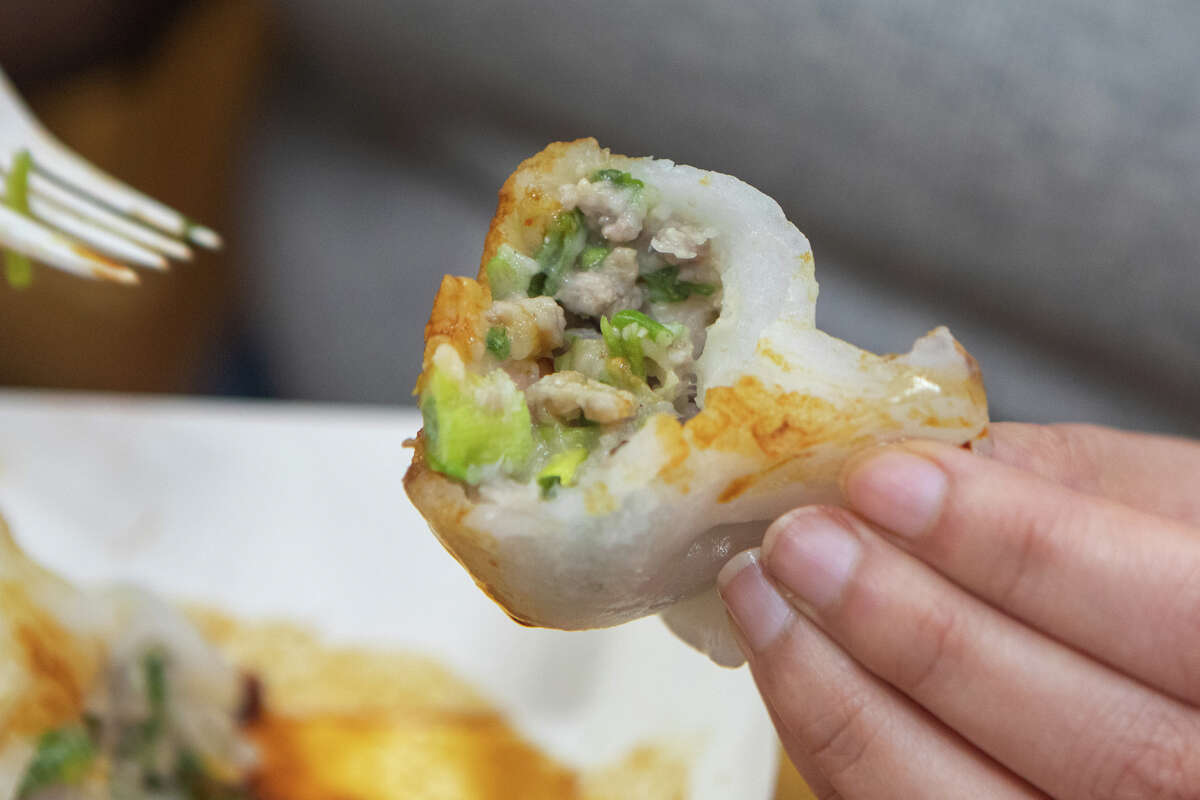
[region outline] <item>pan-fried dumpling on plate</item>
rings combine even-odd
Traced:
[[[742,661],[712,586],[720,568],[735,552],[758,544],[770,520],[796,505],[837,501],[837,472],[849,454],[869,444],[917,436],[958,443],[980,442],[988,426],[986,399],[977,365],[944,327],[923,336],[902,356],[878,356],[826,335],[815,327],[817,288],[810,245],[772,199],[735,178],[659,159],[618,157],[589,139],[553,145],[523,163],[503,186],[477,278],[445,277],[425,332],[424,367],[417,388],[424,424],[404,486],[445,547],[513,618],[524,624],[565,629],[601,628],[659,612],[679,635],[725,665]]]
[[[179,612],[148,594],[127,587],[84,592],[31,562],[19,549],[0,518],[0,800],[79,800],[238,797],[253,765],[255,752],[240,730],[238,716],[245,695],[242,677],[211,647]]]

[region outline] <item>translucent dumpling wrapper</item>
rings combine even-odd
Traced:
[[[425,421],[405,483],[408,494],[449,552],[512,618],[527,625],[573,630],[611,626],[660,613],[673,631],[723,665],[742,662],[714,587],[717,571],[735,553],[759,544],[770,520],[798,505],[839,502],[838,471],[851,454],[869,445],[916,436],[975,446],[985,441],[988,419],[984,388],[976,363],[944,327],[929,332],[904,355],[873,355],[815,328],[817,288],[810,244],[772,199],[736,178],[663,160],[615,156],[590,139],[554,144],[522,164],[503,186],[477,278],[445,277],[426,329],[424,368],[417,388]]]

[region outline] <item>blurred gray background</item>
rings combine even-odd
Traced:
[[[247,320],[279,392],[318,399],[406,402],[418,368],[422,326],[441,273],[473,274],[499,185],[520,160],[552,140],[592,135],[622,154],[653,154],[737,175],[776,198],[814,245],[821,288],[818,324],[837,335],[873,349],[897,350],[934,325],[945,321],[981,361],[997,417],[1033,420],[1095,420],[1128,427],[1200,432],[1200,115],[1200,4],[1189,2],[838,0],[573,4],[560,2],[481,3],[290,0],[283,9],[289,52],[258,126],[246,176],[245,231],[253,253]]]
[[[228,319],[191,391],[390,404],[407,403],[419,366],[422,330],[440,274],[474,274],[498,187],[519,162],[551,141],[591,135],[620,153],[659,156],[737,175],[776,198],[813,245],[822,289],[817,321],[828,331],[873,350],[900,351],[931,326],[946,322],[982,364],[997,419],[1094,421],[1134,428],[1200,434],[1200,46],[1200,4],[1187,0],[1007,0],[790,0],[577,3],[537,0],[500,4],[436,0],[290,0],[271,5],[271,59],[234,161],[230,232],[238,257]]]

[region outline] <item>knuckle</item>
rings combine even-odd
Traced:
[[[939,680],[957,663],[961,662],[962,644],[961,625],[957,613],[947,606],[932,605],[914,618],[914,634],[911,647],[899,652],[893,672],[895,685],[914,697],[920,696],[926,689]]]
[[[994,586],[988,597],[1001,608],[1009,608],[1015,599],[1019,597],[1044,557],[1044,534],[1039,524],[1033,519],[1020,519],[1009,533],[1005,559],[1000,559],[1004,564],[994,564],[991,570]]]
[[[833,711],[816,719],[808,724],[805,737],[809,751],[825,777],[831,782],[836,782],[866,764],[866,757],[875,739],[878,726],[869,724],[866,717],[867,700],[859,697],[848,697]]]
[[[1094,481],[1097,465],[1096,427],[1083,424],[1055,424],[1049,425],[1022,427],[1014,430],[999,453],[999,460],[1018,468],[1076,488],[1087,485]]]
[[[1132,737],[1093,756],[1094,780],[1086,796],[1105,800],[1131,798],[1163,799],[1194,798],[1200,783],[1200,726],[1194,718],[1166,717],[1152,721],[1141,737],[1131,732]],[[1135,723],[1129,727],[1135,731],[1140,727]]]
[[[1072,488],[1085,488],[1094,484],[1096,478],[1097,462],[1095,426],[1083,424],[1062,424],[1049,426],[1045,430],[1046,440],[1040,449],[1039,457],[1046,463],[1045,474]]]
[[[1174,657],[1174,684],[1185,700],[1194,703],[1200,702],[1200,569],[1196,569],[1180,590],[1181,597],[1178,604],[1182,618],[1175,624],[1168,625],[1166,629],[1182,631],[1181,635],[1172,646]]]

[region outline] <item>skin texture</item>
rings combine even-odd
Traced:
[[[753,673],[790,756],[820,798],[936,797],[1195,798],[1200,775],[1200,443],[1089,427],[1001,424],[993,426],[994,451],[988,458],[942,444],[915,441],[873,449],[848,462],[842,474],[843,508],[815,506],[795,509],[773,523],[760,549],[737,556],[720,575],[721,591]]]

